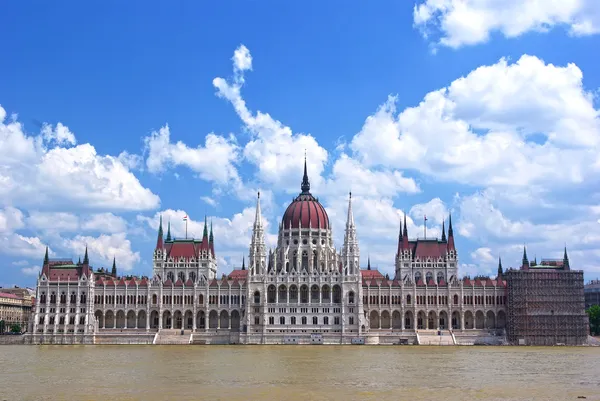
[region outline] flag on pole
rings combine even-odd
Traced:
[[[186,221],[188,220],[188,216],[187,215],[183,217],[183,220]]]

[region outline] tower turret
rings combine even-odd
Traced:
[[[525,245],[523,249],[522,265],[522,269],[525,270],[529,269],[529,263],[526,250],[526,249]]]
[[[170,224],[170,220],[169,219],[168,226],[167,235],[166,240],[167,242],[172,241],[171,234]]]
[[[84,256],[83,265],[89,265],[89,261],[87,245],[86,244],[85,252]]]
[[[266,249],[260,203],[260,192],[258,192],[257,197],[256,209],[251,242],[250,244],[249,263],[250,275],[265,274],[266,254]]]
[[[350,191],[349,196],[348,211],[344,239],[344,243],[342,249],[343,270],[345,274],[349,274],[351,275],[358,274],[359,268],[359,262],[360,256],[359,243],[357,238],[355,222],[354,220],[352,206],[352,195]]]
[[[564,270],[570,270],[570,267],[569,258],[568,258],[566,246],[565,246],[564,250],[563,261],[563,266]]]
[[[445,222],[443,219],[442,224],[442,233],[441,240],[442,242],[446,242],[447,241],[446,237],[445,228]]]
[[[161,214],[160,219],[159,228],[158,233],[156,249],[162,249],[164,248],[163,235],[162,216]],[[85,259],[84,262],[85,264]]]
[[[45,255],[43,264],[46,265],[50,264],[49,263],[49,255],[48,246],[46,246]]]
[[[497,274],[497,280],[502,280],[503,278],[503,271],[501,259],[499,256],[499,260]]]
[[[453,229],[452,225],[451,214],[449,216],[448,241],[448,248],[447,246],[448,251],[455,251],[455,245],[453,233]]]
[[[112,267],[111,274],[113,277],[117,277],[116,259],[116,257],[113,257],[113,263]]]

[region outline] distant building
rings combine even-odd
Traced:
[[[586,310],[594,305],[600,305],[600,280],[596,279],[585,285],[584,289],[585,299],[585,306]]]
[[[529,263],[525,249],[520,270],[509,270],[506,275],[507,283],[508,312],[507,339],[510,344],[541,345],[553,345],[557,344],[580,345],[586,343],[589,331],[588,318],[585,312],[583,271],[570,271],[569,260],[565,248],[563,260],[543,260],[538,264],[537,262]]]
[[[27,331],[28,326],[32,310],[34,299],[29,289],[16,287],[8,289],[0,288],[0,321],[4,321],[4,330],[9,331],[14,324],[18,324],[22,331]]]

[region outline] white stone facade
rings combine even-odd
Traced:
[[[503,329],[506,323],[506,290],[500,271],[498,279],[457,279],[458,260],[450,221],[447,239],[429,239],[409,240],[405,222],[399,236],[395,279],[388,279],[376,270],[360,269],[360,246],[352,210],[351,195],[349,200],[344,242],[339,253],[335,248],[330,224],[325,210],[309,192],[308,178],[305,174],[301,193],[288,208],[280,225],[276,249],[268,252],[265,242],[259,195],[249,252],[248,266],[218,278],[212,228],[209,235],[206,221],[202,240],[171,238],[170,227],[164,240],[161,221],[156,248],[153,254],[153,278],[117,277],[116,272],[92,271],[86,255],[83,263],[46,260],[38,281],[33,333],[41,337],[82,334],[99,336],[112,333],[186,332],[208,343],[218,338],[223,342],[263,343],[308,342],[316,335],[330,343],[350,343],[354,338],[376,343],[416,337],[419,331],[456,331]]]

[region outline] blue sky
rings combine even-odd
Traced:
[[[585,269],[588,280],[600,273],[600,193],[598,185],[600,139],[598,50],[600,46],[600,6],[589,0],[535,8],[532,1],[510,0],[499,9],[470,0],[457,9],[458,0],[343,2],[182,2],[173,6],[158,2],[27,4],[8,2],[0,16],[0,37],[4,38],[0,75],[0,285],[33,285],[47,244],[53,256],[79,257],[87,243],[94,266],[107,266],[115,255],[122,273],[149,274],[159,215],[172,222],[176,235],[183,235],[183,215],[190,215],[189,231],[200,236],[205,214],[213,221],[220,271],[228,272],[246,255],[257,190],[261,191],[271,246],[286,205],[299,190],[305,148],[314,192],[329,211],[337,247],[341,246],[348,191],[352,190],[363,263],[370,256],[373,264],[392,275],[399,217],[407,212],[410,236],[423,236],[423,215],[428,215],[428,236],[438,235],[442,219],[452,212],[463,274],[493,273],[500,254],[505,267],[518,265],[525,243],[530,257],[560,257],[566,243],[574,267]]]

